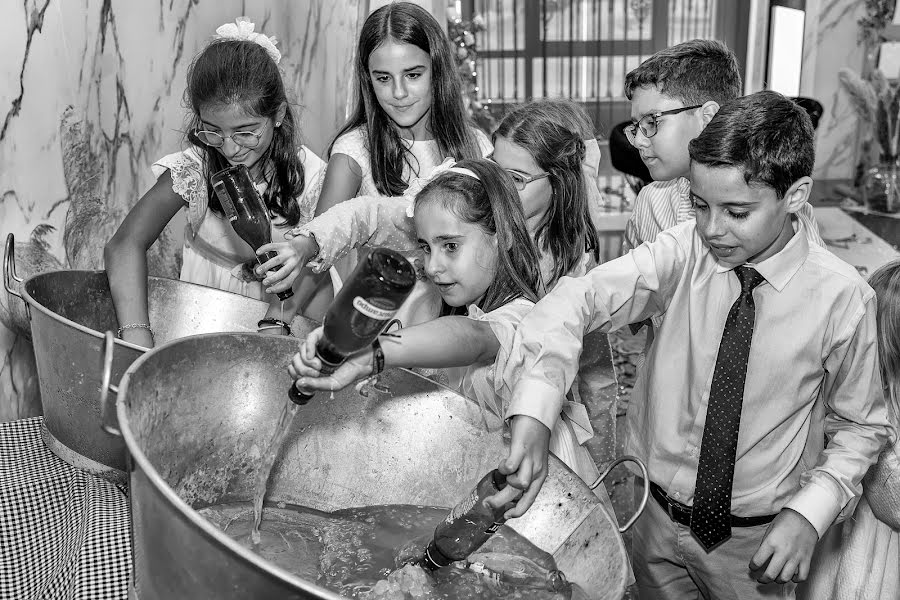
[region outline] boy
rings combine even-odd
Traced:
[[[625,95],[631,102],[632,125],[625,130],[629,140],[639,151],[654,180],[642,189],[635,200],[632,213],[626,225],[623,248],[626,252],[646,241],[654,241],[658,233],[694,217],[694,211],[689,198],[689,181],[690,161],[687,144],[698,135],[723,104],[741,96],[742,81],[736,57],[726,45],[718,41],[697,39],[682,43],[658,52],[627,74],[625,81]],[[811,206],[807,202],[799,213],[810,241],[825,246],[818,233]]]
[[[646,461],[653,499],[634,528],[634,565],[640,598],[754,598],[793,597],[793,583],[805,579],[815,543],[838,515],[852,509],[863,476],[886,440],[894,436],[882,393],[876,346],[876,296],[854,268],[807,239],[804,223],[795,216],[806,202],[812,184],[813,134],[810,118],[791,101],[774,92],[760,92],[724,105],[690,146],[691,195],[697,218],[668,230],[620,258],[598,266],[582,278],[565,278],[521,321],[505,373],[528,373],[517,381],[507,417],[517,416],[509,458],[500,466],[515,487],[527,487],[530,502],[546,473],[546,441],[578,362],[583,333],[596,329],[612,330],[655,315],[663,319],[636,383],[629,411],[625,452]],[[821,427],[829,437],[826,449],[822,435],[807,435]]]

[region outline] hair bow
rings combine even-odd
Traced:
[[[227,23],[222,25],[216,29],[215,39],[240,40],[246,40],[257,44],[263,47],[275,63],[278,64],[281,58],[281,53],[276,47],[277,41],[275,37],[270,37],[263,34],[254,32],[255,26],[248,18],[243,16],[237,18],[234,23]]]

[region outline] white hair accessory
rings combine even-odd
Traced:
[[[263,34],[254,32],[255,26],[247,17],[242,16],[237,18],[234,23],[226,23],[217,28],[214,39],[237,40],[244,40],[253,42],[263,47],[275,63],[278,64],[281,58],[281,53],[276,47],[277,41],[275,37],[270,37]]]
[[[480,181],[479,177],[476,173],[469,169],[460,167],[453,166],[448,169],[447,168],[447,172],[451,172],[468,176]]]

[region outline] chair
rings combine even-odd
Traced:
[[[627,121],[612,127],[609,138],[609,147],[610,159],[612,166],[623,174],[636,195],[643,186],[653,181],[648,169],[641,159],[639,151],[629,142],[624,130],[632,123]]]
[[[810,117],[814,130],[816,129],[824,112],[822,104],[814,99],[806,97],[796,97],[791,99],[807,112]]]

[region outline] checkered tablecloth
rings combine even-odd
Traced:
[[[41,599],[126,599],[132,566],[128,499],[124,490],[109,482],[76,469],[55,456],[43,443],[41,435],[42,418],[38,417],[0,424],[0,599],[20,600]]]

